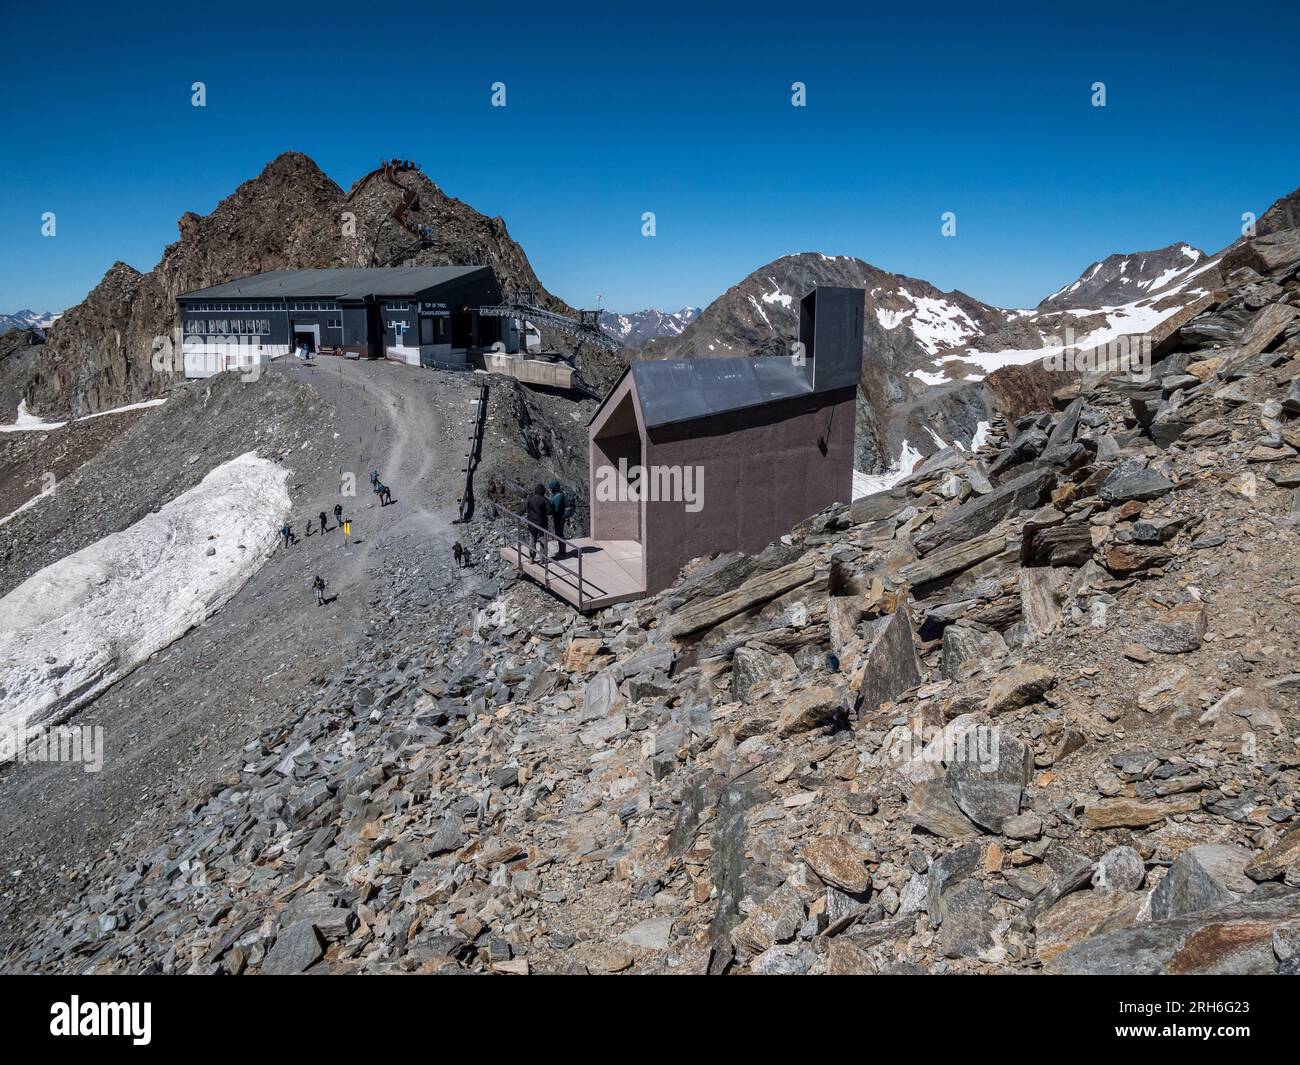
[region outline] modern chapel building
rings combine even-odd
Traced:
[[[809,516],[834,503],[851,503],[856,403],[863,348],[864,290],[857,288],[818,287],[799,302],[798,347],[791,356],[635,360],[603,400],[588,426],[591,536],[575,540],[582,562],[580,580],[575,557],[540,567],[514,548],[502,548],[503,556],[581,609],[592,609],[654,593],[670,585],[690,559],[735,549],[756,553]]]
[[[501,342],[507,351],[518,350],[520,322],[478,313],[478,309],[501,304],[503,295],[493,270],[486,266],[445,266],[335,269],[279,270],[258,274],[181,295],[178,301],[186,377],[202,377],[284,356],[300,346],[367,358],[389,358],[415,365],[457,369],[466,367],[466,355]]]

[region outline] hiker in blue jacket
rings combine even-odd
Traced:
[[[559,541],[556,558],[563,558],[566,554],[566,549],[564,541],[566,524],[575,509],[572,500],[562,491],[559,481],[553,478],[548,483],[548,506],[551,516],[554,533]]]

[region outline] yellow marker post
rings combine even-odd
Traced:
[[[351,525],[350,520],[345,520],[343,524],[343,528],[345,539],[345,546],[347,546],[350,536],[350,527]]]

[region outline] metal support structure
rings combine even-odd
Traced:
[[[546,325],[581,342],[590,342],[611,352],[619,350],[620,344],[599,326],[599,310],[579,310],[577,318],[546,309],[538,305],[538,293],[531,289],[523,289],[509,296],[500,305],[478,308],[478,313],[482,316],[525,319],[540,325]]]

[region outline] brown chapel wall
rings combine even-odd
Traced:
[[[672,584],[682,564],[694,557],[735,548],[755,553],[790,530],[799,521],[833,503],[851,501],[856,389],[851,387],[647,430],[646,464],[670,467],[703,466],[702,510],[687,513],[681,501],[645,502],[646,591],[653,592]],[[825,455],[818,441],[825,440]]]

